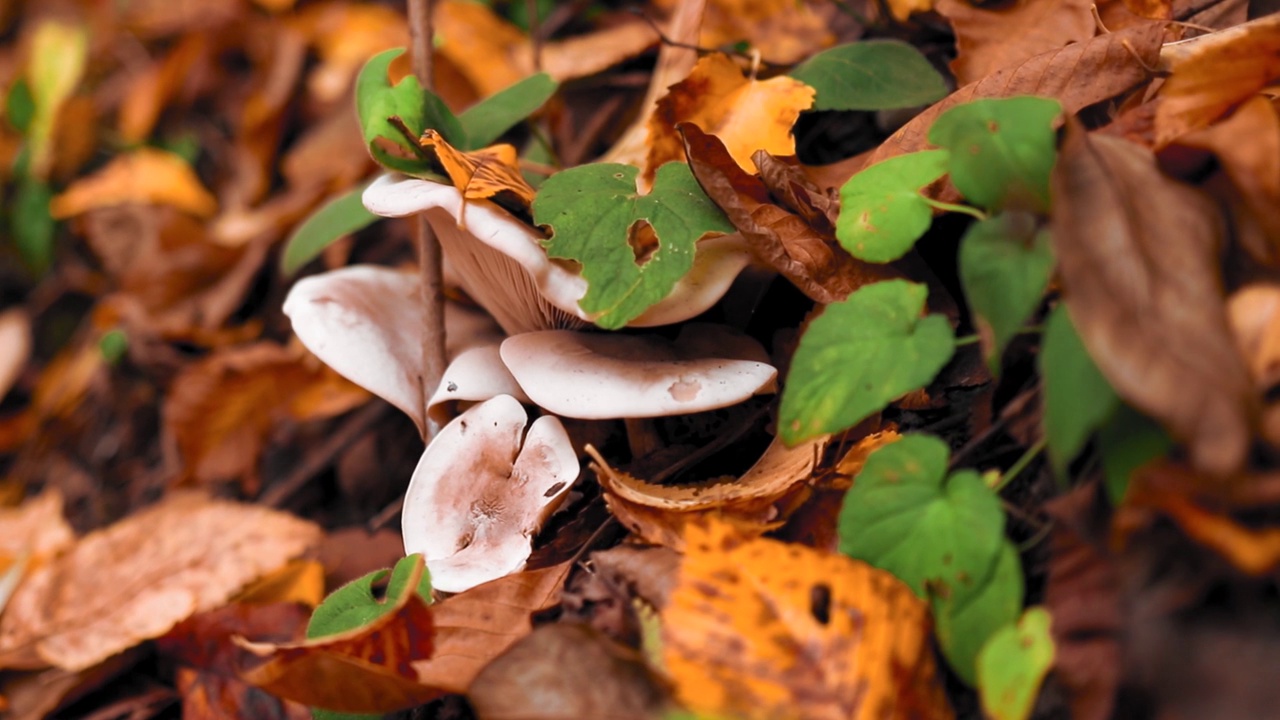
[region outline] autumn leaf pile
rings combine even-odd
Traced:
[[[432,0],[430,48],[417,47],[404,3],[345,0],[25,0],[0,6],[0,718],[198,717],[683,718],[1261,718],[1276,713],[1280,659],[1280,103],[1280,13],[1245,0],[651,0],[647,3]],[[444,253],[443,287],[435,294],[423,258],[431,246]],[[449,361],[434,387],[431,346]],[[443,308],[443,343],[430,323],[430,307]],[[415,76],[426,51],[433,76]]]

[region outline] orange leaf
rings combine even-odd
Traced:
[[[94,209],[126,204],[155,204],[170,205],[196,216],[204,218],[212,216],[217,210],[217,201],[203,186],[189,165],[178,156],[168,152],[149,148],[143,148],[117,157],[96,173],[73,182],[64,192],[54,198],[50,205],[51,215],[61,219],[79,215]]]
[[[927,607],[908,588],[888,573],[849,558],[766,539],[742,541],[726,525],[712,521],[708,526],[690,525],[679,583],[662,615],[665,665],[674,681],[678,698],[695,712],[730,715],[748,720],[782,718],[949,718],[953,716],[936,677]]]
[[[649,149],[643,177],[645,182],[651,182],[658,167],[667,162],[685,159],[682,139],[677,129],[679,122],[691,122],[708,134],[717,135],[740,167],[749,172],[753,170],[751,155],[759,149],[774,155],[794,155],[795,148],[791,130],[800,113],[812,105],[815,91],[808,86],[785,75],[762,81],[744,77],[736,64],[725,55],[716,53],[700,59],[686,79],[672,86],[666,96],[660,99],[649,123]]]
[[[959,84],[968,84],[1001,69],[1019,64],[1041,53],[1059,49],[1071,43],[1088,39],[1094,35],[1095,25],[1091,12],[1092,0],[1028,0],[991,9],[976,7],[965,0],[938,0],[937,11],[949,20],[956,34],[957,58],[950,64]]]
[[[697,44],[706,48],[724,47],[745,41],[761,54],[762,59],[775,64],[794,64],[833,44],[836,38],[832,30],[832,11],[837,10],[833,4],[812,0],[708,0]],[[671,13],[679,3],[675,0],[659,0],[653,4]]]
[[[514,195],[526,206],[532,202],[535,192],[520,173],[516,149],[509,144],[499,144],[471,152],[463,152],[451,147],[437,131],[429,129],[425,131],[419,141],[423,148],[433,151],[454,185],[466,199],[486,199],[506,191]]]

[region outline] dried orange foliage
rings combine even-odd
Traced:
[[[297,347],[286,348],[266,342],[221,352],[187,367],[175,380],[164,404],[165,430],[172,435],[184,459],[182,481],[208,482],[215,480],[240,478],[250,493],[257,491],[256,462],[276,418],[285,417],[298,421],[331,417],[367,401],[369,394],[333,372]]]
[[[833,4],[806,0],[708,0],[697,45],[708,48],[721,48],[745,41],[768,62],[783,64],[797,63],[836,42],[831,28],[832,16],[837,9]],[[661,0],[654,5],[670,12],[678,3],[673,0]]]
[[[900,22],[906,21],[912,13],[921,12],[927,12],[933,9],[936,0],[887,0],[887,5],[895,19]]]
[[[939,0],[936,10],[951,22],[956,35],[957,57],[950,66],[959,84],[964,85],[979,80],[996,71],[1019,64],[1041,53],[1059,49],[1071,43],[1086,40],[1094,35],[1095,25],[1091,10],[1093,0],[1027,0],[1010,4],[1001,4],[992,9],[974,6],[967,0]]]
[[[712,54],[698,61],[687,78],[671,87],[667,95],[660,99],[649,123],[649,150],[643,177],[650,183],[658,167],[667,162],[684,159],[684,148],[677,126],[683,122],[692,123],[707,133],[718,137],[741,168],[751,172],[751,155],[759,149],[774,155],[793,155],[795,150],[791,129],[801,112],[812,105],[815,91],[808,86],[783,75],[764,81],[744,77],[737,65],[724,54]]]
[[[1160,101],[1156,109],[1156,144],[1162,146],[1185,133],[1206,126],[1280,76],[1280,15],[1273,14],[1183,43],[1169,46],[1161,52],[1161,62],[1172,74],[1160,89]]]
[[[686,539],[687,553],[681,566],[679,582],[662,614],[664,661],[680,701],[696,712],[729,715],[750,720],[790,718],[951,718],[951,712],[937,678],[930,638],[930,622],[926,605],[888,573],[849,558],[766,539],[742,540],[725,524],[690,525]]]
[[[131,143],[142,143],[152,131],[163,109],[178,97],[193,75],[204,69],[201,64],[209,62],[210,43],[205,35],[193,34],[184,37],[160,60],[131,78],[119,111],[117,123],[122,139]]]
[[[22,583],[0,620],[0,668],[39,668],[51,665],[73,671],[86,669],[139,643],[161,635],[178,622],[195,613],[221,606],[241,587],[319,544],[321,532],[314,524],[258,506],[215,500],[199,494],[179,493],[104,530],[87,535],[57,560],[38,568]]]
[[[63,517],[63,497],[57,490],[47,490],[41,494],[27,500],[18,508],[0,508],[0,574],[16,560],[24,556],[37,563],[51,559],[74,543],[75,533]]]
[[[462,152],[450,146],[437,131],[428,129],[418,141],[423,148],[433,152],[454,185],[466,199],[486,199],[505,192],[513,195],[527,207],[532,202],[535,192],[520,173],[517,153],[513,145],[499,144],[471,152]]]
[[[189,165],[178,156],[168,152],[149,148],[143,148],[117,157],[96,173],[80,179],[73,183],[52,201],[49,212],[56,218],[66,218],[82,214],[90,210],[126,204],[150,204],[169,205],[201,218],[212,216],[217,210],[217,201],[204,187]]]
[[[312,95],[324,102],[341,101],[350,83],[365,61],[382,50],[408,46],[409,38],[403,15],[388,6],[366,3],[351,3],[330,1],[308,6],[291,19],[292,26],[299,30],[316,50],[320,63],[307,77],[307,88]]]
[[[295,603],[313,607],[318,606],[325,596],[325,566],[317,560],[307,559],[296,559],[275,571],[253,582],[238,593],[232,602],[261,604],[274,603]]]

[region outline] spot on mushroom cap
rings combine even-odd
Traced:
[[[502,359],[530,398],[541,407],[558,415],[584,419],[645,418],[697,412],[733,405],[762,392],[772,392],[777,369],[762,361],[767,356],[756,341],[718,326],[703,325],[687,329],[673,342],[660,337],[602,334],[554,330],[520,335],[505,340],[501,347]]]
[[[467,349],[452,360],[444,372],[439,386],[427,404],[428,414],[439,422],[447,421],[450,413],[444,412],[447,405],[460,402],[474,402],[488,400],[499,395],[509,395],[524,403],[532,403],[501,360],[498,341],[493,343]]]
[[[522,405],[509,395],[499,395],[468,410],[443,428],[424,452],[407,490],[401,521],[406,553],[423,552],[435,589],[457,593],[521,569],[532,551],[532,539],[544,521],[562,500],[579,473],[578,458],[562,425],[555,417],[545,416],[535,420],[524,434],[528,418]]]

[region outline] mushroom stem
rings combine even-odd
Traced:
[[[443,284],[442,273],[443,262],[440,244],[434,236],[425,215],[418,215],[415,230],[421,280],[421,289],[424,320],[422,355],[422,416],[426,419],[425,407],[436,390],[446,367]],[[421,86],[431,93],[434,87],[433,0],[407,0],[411,40],[411,58],[414,72]],[[429,441],[440,427],[428,417],[423,428],[424,440]]]
[[[624,423],[633,462],[657,450],[663,445],[651,418],[625,418]]]

